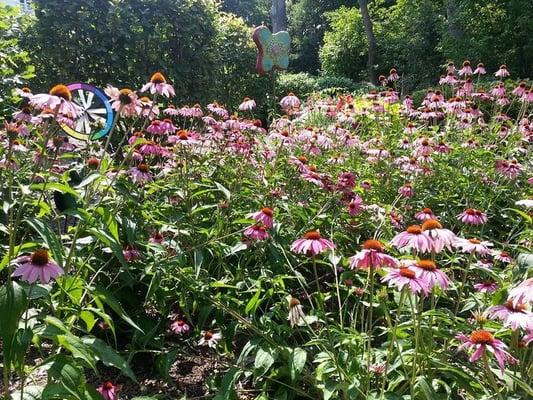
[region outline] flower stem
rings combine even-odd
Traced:
[[[483,355],[483,362],[487,377],[490,383],[499,399],[503,399],[503,397],[501,396],[499,388],[497,383],[494,377],[494,375],[490,368],[487,355],[485,352]]]

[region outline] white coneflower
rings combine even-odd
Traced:
[[[200,341],[199,340],[199,345],[206,345],[212,348],[215,348],[218,343],[218,341],[222,338],[222,334],[219,332],[215,332],[208,330],[206,331],[202,331],[201,334],[202,335]]]
[[[291,327],[293,327],[297,325],[299,325],[303,322],[305,315],[303,311],[303,308],[300,302],[297,298],[291,297],[289,301],[289,308],[288,319],[290,322]]]

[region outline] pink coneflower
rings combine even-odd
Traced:
[[[508,264],[512,262],[512,258],[509,253],[508,253],[504,251],[493,251],[494,258],[499,261],[503,263]]]
[[[481,211],[476,209],[469,208],[457,216],[457,219],[464,223],[468,225],[479,225],[487,223],[488,219],[486,214]]]
[[[38,94],[31,97],[30,102],[31,105],[39,109],[43,109],[50,108],[55,113],[61,114],[70,118],[74,118],[79,114],[81,110],[79,106],[72,102],[72,95],[67,86],[60,84],[53,87],[48,94]]]
[[[291,250],[297,253],[309,255],[313,256],[324,252],[328,250],[328,249],[332,250],[336,249],[334,243],[326,239],[322,238],[320,233],[317,231],[308,231],[304,236],[304,238],[294,241],[291,246]]]
[[[487,330],[480,329],[474,331],[468,336],[462,333],[456,336],[457,339],[463,342],[458,348],[458,352],[464,349],[476,349],[469,359],[470,362],[475,362],[485,355],[486,350],[494,354],[502,373],[504,372],[506,362],[513,362],[516,360],[506,351],[507,347],[502,341],[497,339]]]
[[[242,103],[238,107],[240,111],[248,111],[253,110],[256,106],[256,102],[248,97],[245,97]]]
[[[167,107],[167,108],[163,110],[163,112],[165,115],[172,116],[178,116],[179,114],[178,110],[177,110],[175,105],[171,104]]]
[[[523,96],[526,92],[527,90],[527,86],[525,82],[523,81],[521,81],[518,86],[514,89],[513,88],[512,94],[519,97]]]
[[[25,98],[30,99],[33,95],[31,89],[27,87],[23,87],[21,88],[15,88],[14,93],[15,91],[15,94],[23,98]]]
[[[390,82],[394,82],[400,79],[399,75],[398,74],[396,69],[394,68],[392,68],[389,73],[389,75],[387,79]]]
[[[156,94],[162,95],[166,97],[171,97],[175,96],[175,92],[173,86],[167,83],[166,79],[162,73],[157,72],[152,75],[150,82],[146,83],[141,89],[141,92],[145,92],[149,91],[152,94]]]
[[[403,197],[410,198],[414,196],[414,190],[411,184],[410,183],[406,183],[398,189],[398,194],[402,196]]]
[[[163,244],[163,243],[165,239],[164,235],[160,232],[158,231],[156,231],[151,234],[149,239],[149,243],[159,244]]]
[[[171,324],[170,329],[176,334],[187,334],[190,330],[190,326],[184,318],[179,318]]]
[[[533,303],[533,278],[529,278],[524,281],[514,288],[509,291],[508,300],[512,302],[512,305],[516,307],[519,304],[524,304]]]
[[[142,185],[148,182],[154,181],[153,180],[153,178],[150,172],[150,169],[148,165],[144,163],[142,163],[137,166],[133,167],[129,170],[129,173],[131,177],[133,182]]]
[[[126,262],[131,262],[136,260],[141,256],[141,252],[134,247],[129,245],[123,249],[123,255]]]
[[[295,109],[299,108],[301,103],[297,96],[296,96],[291,92],[286,96],[281,99],[280,104],[281,106],[284,110]]]
[[[515,160],[508,161],[506,160],[496,160],[496,171],[502,175],[510,179],[515,179],[522,173],[523,169],[522,165]]]
[[[146,129],[147,132],[152,134],[155,135],[161,135],[167,132],[164,126],[160,120],[156,119],[154,119]]]
[[[425,207],[427,208],[424,208],[420,211],[415,214],[415,218],[420,221],[432,220],[436,220],[437,217],[434,215],[432,209]]]
[[[156,143],[152,141],[147,141],[145,142],[140,145],[138,150],[140,154],[145,155],[161,155],[165,152],[164,151],[162,147]]]
[[[159,115],[159,108],[154,104],[152,100],[145,96],[139,98],[139,102],[141,109],[140,116],[149,118],[150,120],[154,118],[158,115]]]
[[[482,63],[478,63],[476,68],[473,72],[473,74],[479,75],[483,75],[486,74],[486,70],[484,64]]]
[[[465,76],[470,75],[473,73],[470,61],[469,60],[465,60],[463,63],[462,67],[458,72],[459,75],[461,76]]]
[[[499,305],[493,306],[487,309],[486,313],[489,318],[500,320],[505,327],[509,327],[513,330],[516,330],[520,328],[527,330],[528,329],[533,329],[533,313],[526,309],[528,305],[517,303],[514,306],[512,301],[508,301],[503,305]]]
[[[229,116],[229,114],[227,110],[217,102],[215,100],[214,102],[207,105],[207,109],[214,114],[223,118],[223,119],[227,119]]]
[[[133,91],[127,88],[119,89],[110,85],[108,85],[104,91],[111,101],[111,105],[114,110],[118,112],[120,111],[120,115],[127,117],[134,116],[139,114],[141,110],[140,102],[139,102],[137,94]]]
[[[480,282],[473,285],[474,289],[482,293],[494,293],[499,287],[499,286],[496,282],[492,281],[483,281],[485,282]]]
[[[387,274],[382,280],[382,282],[388,282],[389,286],[396,287],[401,290],[407,285],[412,293],[415,294],[421,292],[426,296],[429,292],[429,288],[428,283],[423,277],[422,279],[421,273],[418,273],[412,269],[405,267],[397,268],[389,269]]]
[[[243,234],[249,238],[260,241],[265,240],[269,238],[269,235],[267,231],[265,226],[259,223],[260,224],[256,224],[252,225],[244,230]]]
[[[418,252],[429,252],[434,248],[433,239],[423,234],[420,226],[416,225],[412,225],[407,228],[407,230],[398,234],[391,240],[391,244],[399,249],[406,251],[415,250]]]
[[[505,64],[502,64],[499,69],[495,74],[496,77],[500,78],[504,78],[510,76],[510,74]]]
[[[435,253],[439,253],[445,248],[451,250],[453,245],[457,239],[456,235],[451,231],[447,229],[444,229],[439,221],[435,219],[428,219],[422,224],[421,228],[423,233],[432,239],[433,243],[432,242],[433,247],[432,249]]]
[[[22,277],[22,280],[32,283],[39,281],[42,283],[47,283],[52,279],[56,278],[64,273],[63,269],[52,260],[49,257],[47,249],[41,249],[36,251],[29,256],[23,256],[16,259],[16,263],[19,265],[12,275],[14,277]]]
[[[263,207],[260,211],[250,214],[247,216],[257,221],[262,223],[265,227],[269,229],[273,227],[273,211],[272,209],[267,207]]]
[[[419,277],[426,282],[429,290],[431,290],[434,286],[438,286],[443,290],[447,289],[450,283],[450,280],[446,274],[441,270],[437,266],[432,260],[422,259],[417,262],[411,266],[409,268],[420,274]]]
[[[384,253],[384,245],[378,240],[371,239],[364,242],[362,246],[362,250],[350,258],[350,266],[352,269],[361,268],[379,268],[383,266],[395,267],[398,265],[398,261],[394,258]]]
[[[474,253],[484,256],[490,255],[492,251],[491,251],[490,247],[492,247],[493,243],[486,241],[481,241],[475,238],[467,239],[459,238],[453,245],[454,247],[459,248],[462,252],[471,254]]]
[[[211,348],[215,348],[218,343],[218,341],[222,339],[222,334],[219,332],[214,332],[210,330],[206,330],[201,332],[201,337],[199,343],[199,345],[206,345],[210,347]]]
[[[197,132],[192,131],[184,130],[183,129],[178,131],[175,135],[168,136],[168,142],[171,144],[177,144],[186,146],[193,145],[201,143],[200,137]]]
[[[359,196],[356,195],[355,197],[351,199],[348,205],[348,212],[351,216],[355,216],[361,213],[364,209],[363,199]]]
[[[95,390],[101,394],[105,400],[116,400],[118,399],[118,395],[117,395],[119,387],[115,385],[112,382],[108,381],[103,383]]]

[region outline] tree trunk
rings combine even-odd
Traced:
[[[460,24],[459,17],[459,6],[455,0],[448,0],[446,3],[446,15],[448,24],[448,32],[451,38],[458,39],[462,38],[463,34],[463,30]]]
[[[281,31],[287,31],[287,21],[286,4],[286,0],[272,0],[271,15],[272,29],[273,33]]]
[[[368,53],[367,68],[368,78],[371,83],[376,83],[376,76],[374,68],[375,63],[376,59],[377,51],[376,41],[373,30],[373,26],[368,9],[368,0],[359,0],[360,10],[362,16],[363,22],[364,27],[368,42]]]

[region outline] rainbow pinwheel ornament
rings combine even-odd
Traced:
[[[254,28],[252,37],[258,48],[258,54],[256,64],[256,69],[259,74],[265,74],[273,69],[280,70],[286,70],[289,62],[290,37],[288,32],[282,31],[272,34],[269,28],[263,25]]]
[[[61,124],[62,129],[70,136],[79,140],[87,141],[100,139],[106,136],[110,131],[112,126],[114,115],[110,102],[104,93],[99,89],[91,85],[84,83],[78,82],[67,85],[72,94],[72,101],[79,107],[81,111],[74,121],[73,126],[70,126],[65,123]]]

